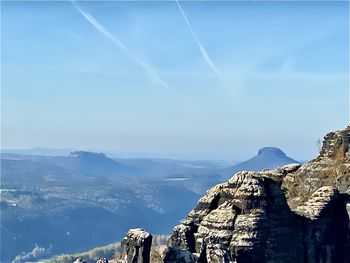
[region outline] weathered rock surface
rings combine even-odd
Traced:
[[[350,126],[343,130],[326,134],[322,149],[318,157],[302,166],[298,164],[290,164],[274,170],[263,170],[259,172],[245,171],[239,172],[226,182],[215,186],[207,192],[180,225],[175,226],[164,253],[163,262],[168,263],[192,262],[217,263],[350,263],[350,146]],[[128,231],[128,235],[122,242],[124,249],[121,262],[149,262],[149,256],[151,241],[147,232],[138,229]]]
[[[302,166],[295,164],[289,165],[273,170],[264,170],[260,172],[240,172],[236,174],[227,182],[216,186],[209,190],[205,196],[201,198],[196,206],[182,223],[174,228],[173,233],[168,242],[168,247],[164,256],[164,262],[208,262],[217,263],[222,262],[251,263],[277,262],[292,263],[350,263],[350,226],[349,171],[350,161],[349,156],[350,126],[344,130],[327,134],[319,157]]]
[[[336,187],[340,193],[345,193],[350,194],[350,154],[349,150],[350,132],[350,125],[346,129],[339,131],[329,133],[325,136],[322,148],[318,157],[305,164],[294,173],[288,174],[283,180],[283,186],[286,190],[286,194],[289,205],[293,209],[305,202],[315,191],[324,186],[329,186]]]
[[[181,225],[175,227],[173,235],[169,239],[169,250],[165,258],[165,262],[180,262],[176,255],[182,255],[186,252],[191,252],[193,257],[191,262],[256,262],[257,257],[263,262],[270,259],[279,262],[283,262],[285,255],[283,251],[288,251],[290,259],[295,261],[301,255],[302,251],[298,252],[297,247],[290,247],[290,243],[298,243],[302,246],[302,237],[301,233],[302,225],[299,216],[290,211],[283,192],[280,187],[281,181],[285,174],[298,169],[300,165],[296,164],[287,166],[276,170],[257,172],[239,172],[227,182],[214,187],[201,199],[195,209],[190,212],[188,216]],[[285,235],[291,235],[291,240],[285,240]]]
[[[119,263],[150,263],[150,256],[152,241],[152,235],[142,229],[138,228],[139,229],[130,229],[127,234],[127,236],[123,239],[121,243],[122,247],[122,253],[120,258]]]

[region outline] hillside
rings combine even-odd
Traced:
[[[101,175],[120,174],[131,173],[132,168],[122,164],[108,157],[103,153],[99,153],[83,151],[75,151],[63,157],[56,157],[55,159],[51,160],[56,164],[69,169],[76,170],[80,172],[85,174],[96,175]]]

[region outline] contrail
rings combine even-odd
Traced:
[[[208,64],[209,66],[215,73],[217,75],[221,82],[224,82],[220,72],[218,70],[215,65],[210,58],[206,50],[193,30],[189,20],[188,19],[178,0],[176,0],[176,2],[181,13],[185,21],[188,28],[195,40],[199,48],[200,52],[205,60]]]
[[[169,84],[162,80],[151,66],[141,60],[137,57],[126,47],[124,43],[117,38],[110,32],[101,24],[89,13],[83,10],[73,1],[71,1],[74,6],[79,13],[93,26],[103,35],[108,38],[112,41],[131,59],[136,63],[146,70],[151,77],[156,83],[166,87],[170,87]]]

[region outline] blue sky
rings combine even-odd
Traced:
[[[22,148],[39,147],[94,149],[160,157],[210,159],[243,159],[255,154],[261,146],[279,146],[293,157],[299,159],[309,159],[317,153],[316,140],[329,131],[343,128],[348,124],[349,50],[349,8],[346,2],[180,2],[180,6],[175,2],[60,2],[2,2],[2,148]]]

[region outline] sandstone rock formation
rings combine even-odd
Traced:
[[[277,170],[258,172],[239,172],[227,182],[214,187],[201,199],[195,209],[191,211],[181,225],[175,227],[172,235],[169,240],[169,248],[165,257],[166,262],[181,262],[184,253],[190,252],[192,256],[187,262],[255,262],[259,258],[263,262],[273,259],[277,262],[283,262],[285,256],[284,251],[288,251],[291,262],[296,262],[297,258],[301,256],[297,247],[291,247],[291,243],[302,245],[302,239],[301,230],[302,226],[300,218],[289,209],[283,192],[280,187],[283,176],[287,173],[298,169],[300,165],[296,164],[287,166]],[[293,240],[284,240],[287,235],[291,236]]]
[[[196,262],[211,263],[350,263],[350,127],[343,130],[326,134],[322,149],[318,157],[302,166],[298,164],[290,164],[274,170],[263,170],[259,172],[242,171],[237,173],[229,180],[212,188],[199,201],[197,205],[180,225],[174,227],[173,232],[168,241],[168,245],[163,258],[164,263]],[[140,230],[131,230],[124,242],[123,262],[148,262],[145,253],[149,253],[149,247],[145,248],[145,233]],[[139,261],[139,253],[143,253],[143,261]]]
[[[324,186],[333,186],[337,188],[340,193],[345,193],[350,194],[350,154],[349,150],[350,132],[350,125],[346,129],[339,131],[329,133],[325,136],[322,148],[318,157],[305,164],[294,173],[288,174],[283,180],[283,186],[286,191],[286,195],[289,205],[293,209],[305,202],[316,190]]]
[[[349,156],[350,126],[344,130],[328,134],[325,138],[324,144],[319,157],[302,166],[295,164],[285,166],[275,170],[264,170],[260,172],[240,172],[236,174],[227,182],[216,186],[209,190],[183,222],[174,228],[173,233],[168,242],[168,247],[164,256],[164,262],[218,262],[256,263],[273,262],[293,263],[297,262],[318,263],[350,263],[349,186]]]
[[[123,239],[121,243],[122,247],[122,253],[120,258],[119,263],[150,263],[150,256],[152,241],[152,235],[142,229],[138,228],[139,229],[130,229],[127,234],[127,236]]]

